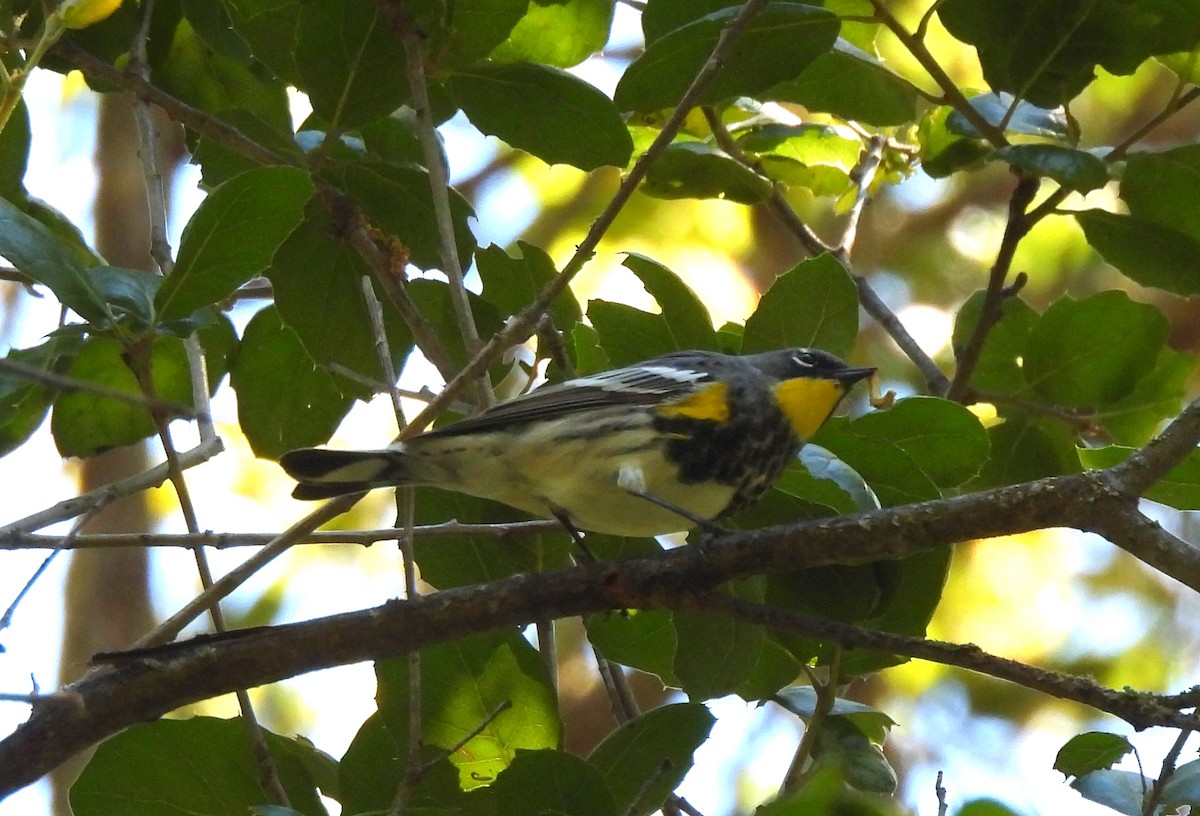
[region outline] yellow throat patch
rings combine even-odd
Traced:
[[[791,424],[794,432],[802,440],[808,440],[829,416],[846,391],[843,384],[837,380],[802,377],[779,382],[774,388],[775,396],[781,409]]]

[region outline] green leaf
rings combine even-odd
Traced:
[[[260,163],[240,153],[218,140],[205,136],[200,136],[192,152],[191,161],[201,168],[201,188],[210,192],[223,183],[243,173],[261,167]],[[270,124],[263,119],[246,111],[230,110],[223,113],[222,119],[252,140],[284,157],[299,166],[304,163],[305,157],[297,143],[289,122],[286,129]]]
[[[1111,440],[1118,444],[1139,446],[1145,444],[1158,430],[1163,422],[1178,415],[1188,391],[1190,381],[1197,368],[1197,357],[1193,354],[1182,353],[1164,346],[1149,373],[1139,379],[1132,391],[1121,399],[1104,407],[1095,417],[1103,424]]]
[[[642,192],[653,197],[671,200],[685,198],[716,198],[744,204],[754,204],[765,200],[772,194],[773,186],[769,180],[726,154],[717,147],[698,142],[677,142],[668,146],[648,169],[641,187]]]
[[[762,627],[726,616],[692,611],[676,610],[673,614],[677,645],[674,661],[674,672],[681,682],[683,691],[694,701],[719,697],[735,692],[750,676],[757,664],[763,648],[766,635]],[[723,590],[740,597],[755,601],[762,601],[762,580],[752,579],[726,585]]]
[[[699,100],[699,104],[714,104],[736,96],[753,96],[780,82],[795,78],[817,57],[833,48],[839,26],[836,16],[822,8],[795,3],[774,2],[769,4],[750,21]],[[651,112],[675,105],[710,55],[726,25],[740,11],[740,7],[719,10],[674,30],[649,43],[644,53],[627,68],[617,86],[614,99],[621,111]]]
[[[187,18],[176,27],[167,59],[155,66],[155,80],[164,90],[191,105],[209,113],[220,115],[232,109],[248,112],[279,129],[290,128],[291,123],[286,88],[283,82],[254,69],[244,62],[214,49],[197,34]]]
[[[1150,370],[1148,362],[1156,359],[1166,340],[1169,326],[1160,311],[1151,306],[1135,302],[1122,292],[1108,290],[1080,300],[1064,297],[1052,304],[1030,333],[1023,369],[1030,389],[1040,397],[1056,405],[1067,406],[1105,405],[1117,401],[1131,392],[1140,378]]]
[[[89,278],[84,265],[72,250],[39,221],[23,212],[6,199],[0,199],[0,254],[22,272],[50,289],[61,303],[89,321],[96,322],[111,321],[113,317],[102,297]]]
[[[863,476],[886,507],[940,497],[940,490],[956,487],[975,475],[986,459],[989,450],[986,432],[976,417],[961,405],[933,397],[913,397],[898,401],[892,408],[869,413],[849,422],[831,420],[817,434],[814,441],[832,451]]]
[[[1158,480],[1142,495],[1146,498],[1180,510],[1200,510],[1200,454],[1194,453],[1189,455],[1182,462]],[[1097,469],[1111,467],[1121,462],[1138,449],[1130,447],[1110,445],[1102,448],[1078,448],[1079,461],[1088,469]]]
[[[295,36],[295,63],[300,80],[299,87],[307,93],[315,111],[327,121],[341,128],[352,128],[387,115],[409,99],[410,93],[405,68],[405,53],[401,40],[391,29],[377,4],[334,0],[312,0],[301,5]]]
[[[277,76],[293,84],[299,84],[301,75],[296,60],[296,46],[301,10],[304,4],[301,0],[223,0],[223,5],[228,13],[233,27],[250,46],[255,57],[271,68]]]
[[[1186,145],[1181,147],[1159,153],[1135,153],[1129,156],[1121,180],[1121,198],[1126,202],[1133,217],[1184,233],[1194,241],[1200,241],[1200,204],[1197,200],[1200,195],[1200,145]]]
[[[648,44],[675,30],[721,10],[742,5],[738,0],[656,0],[647,4],[641,15],[641,23],[645,40]]]
[[[363,276],[374,279],[362,258],[343,241],[334,236],[329,215],[321,205],[314,203],[309,209],[310,217],[294,230],[279,247],[265,273],[272,283],[276,307],[283,322],[294,331],[311,358],[323,367],[337,364],[357,373],[369,381],[383,383],[386,379],[380,361],[375,337],[362,288]],[[399,368],[414,344],[408,329],[388,297],[380,296],[376,289],[383,311],[385,332],[394,367]],[[369,394],[361,384],[338,376],[335,380],[342,391],[365,398]]]
[[[1143,797],[1152,782],[1138,773],[1128,771],[1098,770],[1087,774],[1074,780],[1071,784],[1084,798],[1098,803],[1127,816],[1143,816]]]
[[[863,150],[862,139],[848,137],[837,128],[821,125],[793,125],[771,124],[750,131],[738,139],[739,146],[757,161],[765,174],[792,187],[801,186],[808,188],[816,195],[840,196],[855,187],[851,177]]]
[[[23,182],[28,163],[31,134],[28,111],[23,99],[18,98],[9,119],[0,133],[0,197],[9,201],[20,202],[25,199],[26,194]]]
[[[817,766],[831,764],[841,771],[847,784],[856,789],[870,793],[890,795],[895,791],[898,782],[896,773],[879,747],[851,722],[841,717],[830,717],[823,721],[817,731],[813,747],[813,761]]]
[[[55,400],[51,423],[52,432],[59,452],[64,456],[91,456],[111,448],[133,443],[156,432],[155,426],[146,407],[88,391],[79,390],[62,394]],[[125,349],[118,341],[105,337],[91,337],[83,343],[66,372],[70,378],[132,395],[144,396],[135,376],[125,362]],[[164,403],[187,407],[192,404],[189,368],[182,340],[162,336],[154,340],[151,352],[151,375],[158,400]]]
[[[1103,732],[1086,732],[1073,737],[1064,744],[1057,753],[1053,767],[1067,777],[1081,777],[1098,770],[1110,768],[1116,762],[1133,750],[1133,746],[1126,738],[1119,735]]]
[[[245,329],[241,351],[231,373],[231,383],[238,396],[238,415],[239,423],[256,456],[274,459],[289,449],[320,444],[327,441],[352,404],[353,398],[342,394],[328,373],[313,363],[294,331],[283,324],[275,307],[269,305],[253,317]]]
[[[414,165],[402,165],[372,160],[334,161],[324,174],[361,205],[379,228],[399,239],[407,250],[411,263],[423,269],[442,268],[436,217],[432,201],[429,177],[424,168]],[[476,243],[467,221],[474,214],[469,204],[457,191],[450,190],[451,218],[460,264],[464,269],[469,267]]]
[[[485,58],[508,38],[516,25],[528,11],[528,0],[455,0],[445,5],[451,12],[450,16],[432,29],[427,26],[423,29],[429,34],[427,52],[439,57],[447,67],[459,67],[475,63]]]
[[[618,808],[612,793],[598,769],[581,759],[560,750],[520,751],[509,768],[497,779],[493,787],[498,814],[568,814],[572,816],[619,816],[622,812]]]
[[[0,456],[6,455],[22,445],[41,425],[58,390],[21,374],[0,369]],[[32,367],[38,370],[56,374],[65,374],[81,341],[77,335],[57,335],[38,346],[26,349],[12,349],[5,356],[6,360]]]
[[[747,319],[741,353],[753,353],[783,348],[798,347],[820,348],[844,357],[852,349],[858,329],[858,312],[857,289],[842,265],[831,255],[827,254],[803,261],[793,269],[778,277],[760,300],[755,312]]]
[[[151,814],[240,814],[269,802],[259,783],[259,768],[247,746],[245,726],[240,720],[197,717],[183,720],[165,719],[132,727],[103,742],[70,790],[70,803],[76,816],[147,816]],[[284,787],[293,805],[309,816],[324,816],[325,811],[317,796],[311,769],[319,752],[299,740],[290,740],[267,732],[266,737]]]
[[[499,45],[491,54],[491,59],[500,62],[531,62],[566,68],[576,65],[603,49],[608,40],[615,6],[608,0],[561,0],[553,3],[530,2],[525,14],[510,32],[507,40]]]
[[[984,120],[997,127],[1004,125],[1004,132],[1047,139],[1070,140],[1072,135],[1071,125],[1063,109],[1047,109],[1016,98],[1007,93],[988,93],[976,95],[967,101],[981,115]],[[955,134],[979,140],[982,136],[971,121],[955,109],[946,120],[946,127]]]
[[[853,724],[863,734],[877,744],[883,744],[890,728],[896,724],[895,720],[885,713],[869,705],[839,697],[835,699],[833,705],[826,715],[844,719]],[[781,691],[771,699],[806,722],[810,721],[816,709],[818,699],[816,691],[812,686],[794,686]]]
[[[674,658],[677,640],[671,612],[660,610],[625,610],[620,612],[599,613],[585,617],[589,640],[598,651],[611,661],[657,676],[666,687],[678,688],[681,684],[674,671]],[[648,541],[649,546],[658,547],[653,541]]]
[[[523,573],[533,573],[564,567],[569,563],[569,539],[565,532],[560,532],[507,538],[463,535],[428,537],[415,541],[414,556],[421,569],[422,579],[440,589],[480,584]],[[452,521],[467,523],[504,523],[529,518],[524,514],[505,505],[448,491],[423,488],[416,493],[415,519],[417,524],[434,524]]]
[[[644,256],[630,253],[622,264],[637,276],[661,308],[661,313],[653,314],[625,305],[596,300],[588,302],[588,316],[599,335],[601,343],[612,366],[628,365],[665,353],[690,349],[716,350],[716,336],[707,309],[695,294],[671,270]]]
[[[913,119],[919,93],[916,87],[882,63],[873,55],[839,37],[831,51],[821,54],[797,77],[774,86],[761,95],[765,99],[801,104],[811,111],[826,112],[844,119],[862,122],[879,127],[903,125]]]
[[[1109,180],[1107,167],[1103,161],[1090,153],[1078,149],[1046,144],[1022,144],[1005,146],[996,151],[995,156],[1014,168],[1027,171],[1053,179],[1063,187],[1085,193],[1104,186]]]
[[[482,297],[504,316],[516,315],[534,300],[559,274],[549,254],[539,247],[524,241],[517,241],[519,256],[514,258],[494,244],[476,252],[476,264],[483,286]],[[583,318],[578,301],[568,288],[549,309],[558,331],[568,331]]]
[[[970,380],[973,387],[987,394],[1007,395],[1020,392],[1024,387],[1022,364],[1030,333],[1040,317],[1026,302],[1017,297],[1008,297],[1002,301],[999,319],[990,328]],[[952,337],[952,346],[957,357],[963,353],[978,323],[985,295],[982,290],[971,295],[958,312]]]
[[[1157,288],[1183,296],[1190,296],[1200,293],[1200,240],[1177,229],[1134,216],[1116,214],[1096,209],[1073,213],[1088,242],[1110,264],[1140,285]]]
[[[557,748],[562,737],[553,688],[540,655],[516,630],[469,637],[421,650],[423,738],[428,745],[444,750],[453,749],[470,735],[475,734],[448,757],[451,763],[458,769],[460,787],[467,791],[490,782],[513,763],[518,751]],[[377,663],[379,709],[397,733],[405,731],[408,720],[408,663],[404,658]],[[509,707],[496,713],[506,703]]]
[[[533,63],[482,63],[455,71],[450,80],[449,89],[475,127],[539,158],[549,164],[569,164],[587,172],[606,165],[625,167],[632,153],[633,143],[618,111],[609,98],[592,85],[560,69]]]
[[[716,720],[703,705],[696,703],[662,705],[623,724],[607,736],[589,755],[588,762],[601,773],[616,799],[617,812],[631,816],[648,816],[660,808],[667,797],[681,782],[692,766],[694,752],[707,739]]]
[[[1192,760],[1176,767],[1163,789],[1162,794],[1162,804],[1169,811],[1183,805],[1194,807],[1200,802],[1200,760]]]
[[[985,77],[992,88],[1011,92],[1046,108],[1068,102],[1092,82],[1098,65],[1118,75],[1129,75],[1149,56],[1190,49],[1200,38],[1200,20],[1193,5],[1165,0],[1110,0],[1064,5],[1050,0],[1000,0],[983,4],[972,0],[948,0],[938,7],[939,18],[953,36],[976,47]]]
[[[931,178],[944,178],[961,169],[981,162],[990,152],[990,148],[977,138],[963,136],[948,127],[952,116],[957,114],[949,106],[933,107],[923,115],[918,126],[918,137],[921,167]]]
[[[1062,423],[1017,412],[1005,412],[1003,423],[987,429],[991,452],[978,477],[968,484],[972,490],[1016,484],[1042,478],[1079,472],[1078,458],[1075,453],[1073,432]]]
[[[315,189],[307,172],[296,168],[266,167],[246,172],[222,184],[206,197],[183,231],[175,268],[159,289],[156,300],[162,319],[180,318],[229,296],[242,284],[266,270],[280,245],[303,220],[305,207]]]
[[[145,331],[154,320],[154,301],[156,292],[160,289],[163,279],[157,275],[141,270],[107,266],[100,266],[87,270],[90,281],[107,304],[110,311],[117,319],[127,318],[138,331]]]
[[[811,816],[831,814],[852,814],[856,816],[906,816],[910,812],[887,797],[862,792],[847,785],[846,775],[836,762],[829,762],[813,768],[805,776],[804,784],[799,789],[757,809],[756,816]]]
[[[994,799],[976,799],[967,802],[956,812],[955,816],[1021,816],[1018,812],[1011,809],[1001,802]]]
[[[459,367],[465,367],[472,355],[467,352],[458,323],[457,314],[451,299],[449,285],[442,281],[425,278],[410,281],[408,285],[409,294],[419,311],[432,325],[447,347],[452,361]],[[468,299],[479,337],[490,337],[502,329],[503,321],[493,306],[476,295],[469,294]],[[494,381],[498,382],[508,370],[501,362],[493,366]]]

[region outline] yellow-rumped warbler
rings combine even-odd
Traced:
[[[284,469],[299,482],[292,496],[301,499],[316,499],[392,485],[431,485],[505,503],[539,517],[557,518],[569,527],[625,536],[648,536],[678,531],[734,512],[761,497],[854,384],[874,372],[873,368],[851,367],[833,355],[816,349],[795,348],[744,356],[697,351],[668,354],[641,363],[548,386],[494,406],[477,415],[415,436],[393,447],[371,452],[307,448],[287,452],[280,460]]]

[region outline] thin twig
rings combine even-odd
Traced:
[[[175,267],[167,234],[167,202],[163,177],[159,164],[158,132],[150,104],[138,96],[134,103],[134,115],[139,135],[139,150],[147,199],[151,241],[150,253],[163,276],[169,276]],[[235,694],[264,788],[275,804],[288,806],[290,802],[247,691],[239,688]],[[168,417],[153,408],[150,412],[165,454],[169,477],[175,491],[187,530],[193,534],[201,531],[178,451],[173,441]],[[194,403],[202,417],[198,429],[202,442],[216,438],[215,427],[211,419],[205,360],[198,338],[193,333],[185,344]],[[140,22],[130,47],[130,70],[149,85],[150,69],[146,49],[155,6],[154,0],[144,0],[140,8]],[[138,342],[127,350],[129,363],[147,399],[157,401],[157,395],[152,372],[151,342]],[[212,570],[204,548],[199,545],[192,550],[202,588],[208,590],[213,584]],[[207,608],[215,630],[222,633],[228,629],[218,599]]]
[[[162,411],[173,417],[195,419],[201,415],[197,410],[178,404],[150,399],[139,393],[122,391],[96,383],[80,380],[7,358],[0,358],[0,371],[7,371],[17,376],[67,392],[86,392],[145,408],[152,411]]]
[[[945,395],[950,400],[961,401],[967,396],[970,379],[978,362],[988,335],[1002,315],[1003,303],[1010,296],[1007,280],[1018,245],[1031,227],[1026,211],[1037,192],[1039,181],[1036,176],[1021,174],[1010,198],[1006,227],[992,268],[977,322],[965,346],[960,350],[956,350],[957,364],[954,377]]]
[[[936,777],[934,789],[938,804],[937,816],[945,816],[948,812],[948,806],[946,798],[947,794],[947,790],[943,785],[943,772],[939,770]]]
[[[856,195],[854,203],[848,213],[841,240],[833,253],[848,266],[857,235],[859,224],[866,205],[870,198],[872,186],[881,163],[883,152],[887,142],[885,136],[873,135],[867,141],[866,148],[851,174],[856,186]]]
[[[451,299],[460,333],[470,356],[478,355],[482,345],[469,301],[455,236],[450,204],[450,182],[446,161],[433,119],[426,78],[422,34],[402,0],[376,0],[389,17],[404,49],[406,72],[416,115],[416,129],[429,179],[443,271],[448,277]],[[485,370],[480,374],[479,387],[485,405],[493,404],[496,400]]]
[[[110,533],[82,534],[75,537],[27,532],[23,530],[0,531],[0,550],[50,549],[65,550],[100,549],[127,547],[190,548],[200,546],[216,549],[229,549],[241,547],[262,547],[275,539],[277,535],[270,533],[203,532],[197,533]],[[497,538],[513,538],[561,531],[561,524],[550,519],[488,524],[469,524],[451,521],[413,527],[413,536],[426,538],[467,536]],[[370,530],[314,531],[302,536],[293,542],[298,545],[315,544],[341,544],[370,545],[380,541],[395,540],[405,532],[402,527],[384,528]]]
[[[825,719],[832,710],[836,700],[836,691],[839,680],[841,653],[841,647],[835,644],[833,661],[828,665],[828,675],[823,681],[812,667],[806,665],[802,667],[816,695],[816,700],[813,712],[805,726],[804,732],[781,786],[781,790],[784,794],[793,793],[802,787],[809,762],[813,759],[816,743]]]
[[[1171,748],[1165,756],[1158,776],[1145,798],[1142,811],[1142,816],[1152,816],[1157,810],[1165,789],[1175,772],[1178,759],[1186,742],[1191,737],[1193,730],[1183,729],[1177,736]]]
[[[160,486],[170,477],[167,463],[162,463],[139,474],[62,501],[50,507],[0,527],[0,537],[37,530],[55,523],[76,517],[92,508],[147,489]],[[192,449],[179,454],[179,464],[184,470],[209,460],[224,449],[219,437],[207,442],[202,442]]]
[[[896,37],[925,70],[941,90],[946,102],[967,119],[977,131],[995,147],[1002,147],[1008,143],[1003,130],[989,122],[981,113],[972,106],[954,81],[946,72],[925,44],[921,36],[909,32],[890,10],[885,0],[870,0],[877,17]]]

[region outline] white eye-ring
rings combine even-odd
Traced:
[[[799,365],[808,368],[813,368],[816,364],[816,356],[809,352],[805,351],[792,356],[793,361]]]

